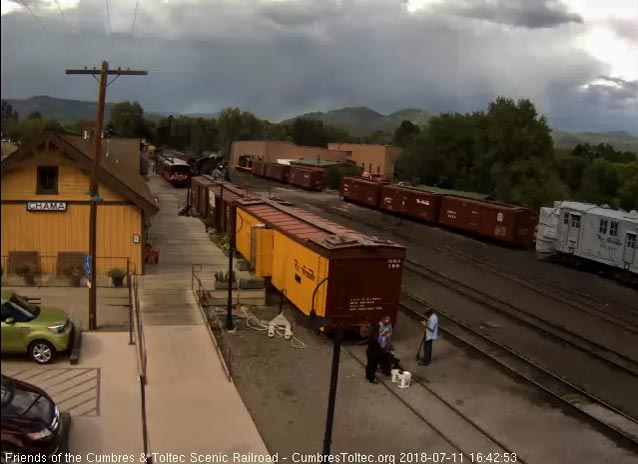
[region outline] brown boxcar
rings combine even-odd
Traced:
[[[212,220],[213,226],[219,232],[227,233],[228,226],[230,222],[231,207],[232,203],[249,197],[248,192],[243,188],[228,182],[212,181],[212,183],[208,188],[209,191],[207,216]]]
[[[322,191],[326,186],[326,176],[324,168],[316,168],[304,166],[293,165],[290,167],[289,180],[289,184],[305,189],[315,191]]]
[[[264,177],[265,173],[265,170],[266,162],[265,162],[261,160],[253,160],[252,163],[252,174],[259,177]]]
[[[266,163],[264,171],[264,177],[273,180],[283,183],[287,183],[290,169],[289,165],[280,164],[278,163]]]
[[[379,209],[379,206],[382,186],[386,185],[382,182],[356,177],[343,177],[340,182],[340,196],[345,200],[368,206],[375,209]]]
[[[444,195],[441,202],[439,221],[441,225],[465,231],[472,234],[488,238],[511,245],[528,246],[533,243],[534,235],[532,212],[527,208],[514,206],[491,201],[479,200],[449,195]]]
[[[194,210],[203,218],[207,217],[209,202],[209,188],[215,182],[207,176],[198,176],[191,178],[191,204]]]
[[[404,247],[389,241],[368,237],[297,208],[289,208],[265,199],[239,202],[236,219],[252,232],[238,233],[238,248],[251,256],[269,256],[269,269],[262,269],[265,275],[270,275],[272,285],[280,291],[302,312],[307,315],[315,314],[328,319],[343,329],[357,329],[366,323],[375,324],[388,314],[395,323],[401,290],[402,265],[406,252]]]
[[[441,199],[441,195],[437,193],[431,192],[416,188],[394,185],[384,185],[381,190],[381,196],[379,209],[396,213],[402,216],[410,218],[434,223],[438,222]]]

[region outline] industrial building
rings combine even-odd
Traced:
[[[4,273],[15,273],[17,269],[26,267],[35,268],[43,275],[57,276],[72,267],[82,267],[83,259],[89,249],[89,215],[91,200],[88,195],[92,169],[93,140],[63,133],[49,132],[38,137],[32,142],[22,146],[1,162],[1,239],[2,265]],[[158,210],[148,187],[140,172],[140,141],[136,139],[103,139],[101,165],[98,178],[100,198],[97,210],[97,275],[104,275],[113,267],[126,268],[137,274],[143,274],[143,254],[149,220]]]
[[[349,159],[356,163],[359,166],[363,168],[363,171],[372,174],[380,174],[387,180],[392,180],[394,176],[394,169],[395,163],[402,150],[400,147],[390,145],[374,144],[334,143],[328,143],[328,149],[339,151],[346,151],[350,153]]]

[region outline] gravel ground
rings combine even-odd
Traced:
[[[413,359],[422,331],[401,314],[397,327],[395,341],[396,352],[404,367],[423,380],[431,391],[414,382],[407,390],[366,383],[361,362],[365,356],[365,348],[354,341],[345,341],[341,358],[333,437],[333,453],[343,452],[399,455],[405,452],[497,452],[505,449],[515,453],[527,463],[631,463],[638,455],[621,447],[553,401],[550,397],[525,383],[521,383],[475,354],[448,342],[444,337],[435,344],[433,365],[427,368],[417,367]],[[265,333],[248,329],[239,321],[237,333],[230,335],[233,348],[233,371],[236,384],[270,451],[287,457],[294,453],[321,453],[325,421],[333,343],[326,335],[317,335],[300,312],[286,305],[283,314],[292,322],[294,334],[307,345],[304,349],[294,349],[288,340],[267,337]],[[278,298],[272,298],[272,307],[252,310],[260,318],[268,320],[277,314]],[[459,418],[461,413],[504,446],[500,446]],[[431,394],[432,390],[455,409],[443,405]],[[383,382],[388,383],[388,379],[379,374]]]

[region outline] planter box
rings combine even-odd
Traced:
[[[237,269],[240,271],[248,271],[250,266],[249,267],[249,262],[248,262],[244,260],[239,260],[237,264]]]
[[[243,289],[261,289],[265,287],[265,283],[263,279],[256,279],[252,278],[254,279],[240,279],[240,288]]]
[[[227,290],[229,287],[228,282],[221,282],[216,280],[215,283],[215,290]],[[235,280],[232,284],[232,289],[237,289],[239,284]]]

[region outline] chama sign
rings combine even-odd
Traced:
[[[53,201],[49,202],[27,202],[27,211],[50,211],[63,212],[67,210],[67,202],[60,202]]]

